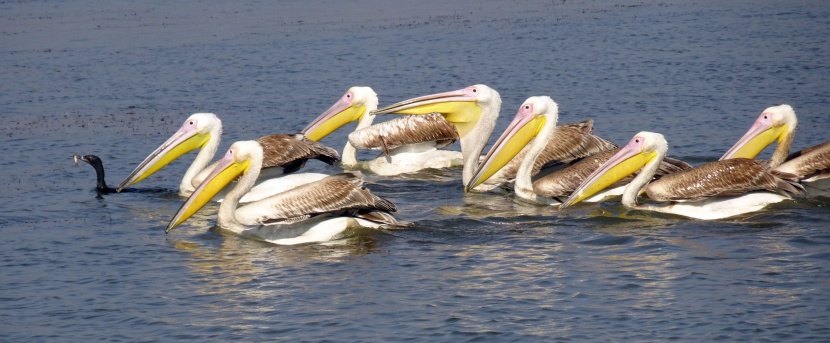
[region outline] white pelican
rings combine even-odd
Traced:
[[[464,182],[469,180],[493,129],[501,107],[501,99],[499,93],[488,86],[479,84],[455,91],[423,96],[403,101],[387,107],[376,110],[373,114],[382,114],[395,113],[408,115],[352,132],[348,137],[351,145],[359,149],[381,149],[385,153],[373,160],[360,163],[360,168],[369,170],[380,175],[392,175],[415,172],[427,168],[444,168],[463,165],[462,176]],[[461,153],[439,149],[461,139]]]
[[[652,182],[652,177],[656,172],[668,149],[668,144],[661,134],[650,132],[639,132],[628,144],[591,174],[559,208],[564,208],[587,198],[623,177],[640,170],[639,174],[625,187],[622,198],[622,203],[625,207],[673,214],[698,219],[721,219],[759,210],[770,204],[789,199],[794,195],[800,195],[803,191],[798,183],[781,178],[754,160],[742,158],[711,162],[694,168],[665,175],[658,180]],[[641,205],[637,203],[637,197],[643,190],[651,200],[669,203],[657,205]]]
[[[351,88],[333,105],[310,123],[301,133],[311,140],[318,141],[344,125],[353,121],[359,121],[355,130],[359,130],[370,126],[373,122],[375,115],[371,112],[377,109],[378,103],[378,98],[376,93],[369,87],[356,86]],[[359,164],[357,160],[357,150],[347,141],[345,146],[341,155],[341,163],[343,167],[350,168],[358,168]]]
[[[165,231],[170,231],[194,214],[231,181],[239,177],[238,183],[227,195],[220,206],[218,216],[218,226],[240,235],[249,236],[277,244],[296,244],[332,240],[348,228],[398,226],[398,222],[391,215],[396,209],[394,204],[373,194],[362,186],[362,177],[354,174],[338,174],[238,207],[240,198],[252,188],[263,162],[263,148],[255,141],[240,141],[234,143],[218,162],[205,180],[190,196],[171,220]]]
[[[218,117],[211,113],[197,113],[190,116],[176,133],[154,151],[117,187],[119,191],[148,177],[182,155],[196,149],[200,149],[195,159],[187,170],[179,186],[179,191],[182,196],[189,196],[212,169],[208,164],[218,148],[222,131],[222,124]],[[301,168],[308,159],[315,158],[332,165],[339,157],[336,151],[299,135],[283,134],[276,134],[262,137],[257,140],[265,147],[266,155],[262,168],[268,168],[270,175],[289,173]],[[243,202],[252,201],[273,194],[277,188],[289,188],[295,184],[285,185],[288,181],[298,178],[268,180],[268,185],[258,186]],[[326,175],[317,173],[307,173],[302,178],[303,182],[318,180]]]
[[[500,170],[520,152],[526,149],[527,153],[521,160],[515,179],[514,190],[518,198],[527,201],[546,204],[559,204],[559,198],[568,196],[587,176],[617,150],[601,151],[589,156],[570,166],[532,181],[532,175],[538,164],[536,160],[551,146],[561,142],[565,145],[575,145],[583,148],[569,148],[570,151],[587,150],[583,147],[592,147],[592,150],[606,146],[602,139],[592,135],[588,136],[579,131],[562,129],[557,130],[558,106],[550,97],[545,96],[529,97],[520,108],[516,116],[488,153],[475,171],[472,179],[464,186],[467,191],[486,181]],[[681,161],[673,160],[663,165],[663,174],[691,167]],[[588,201],[599,201],[608,196],[621,194],[622,188],[594,197]],[[561,137],[554,134],[564,134]]]
[[[793,108],[789,105],[784,104],[765,109],[746,133],[722,156],[721,160],[733,158],[754,158],[769,145],[777,140],[777,145],[769,162],[769,167],[776,171],[793,175],[804,184],[808,196],[814,196],[819,195],[830,196],[830,141],[825,142],[789,155],[789,151],[792,145],[797,124],[797,118]]]

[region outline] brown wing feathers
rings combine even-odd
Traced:
[[[391,202],[372,193],[362,186],[362,176],[358,173],[342,173],[327,177],[317,182],[301,186],[283,193],[267,198],[272,203],[269,218],[263,218],[262,224],[297,220],[328,213],[340,213],[344,211],[373,210],[392,212],[396,211],[395,205]]]
[[[646,188],[646,192],[651,199],[659,201],[688,200],[696,200],[708,197],[740,195],[750,191],[763,190],[789,195],[798,195],[802,193],[802,187],[796,183],[776,175],[754,160],[741,158],[706,163],[695,168],[665,175],[661,178],[649,184]]]
[[[340,157],[337,151],[314,141],[310,140],[299,134],[275,134],[262,137],[256,140],[262,145],[264,153],[263,168],[278,167],[283,167],[286,174],[300,169],[308,159],[318,159],[328,164],[332,164],[340,159]]]
[[[459,139],[456,127],[437,112],[424,115],[407,115],[352,132],[349,136],[349,141],[356,149],[380,149],[387,151],[404,145],[434,141],[447,144]]]

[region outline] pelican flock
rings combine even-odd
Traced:
[[[668,144],[663,135],[651,132],[639,132],[629,143],[592,173],[571,195],[559,208],[564,208],[581,201],[621,179],[640,170],[639,174],[626,186],[622,195],[622,204],[630,208],[674,214],[699,219],[722,219],[760,210],[768,205],[786,200],[801,194],[803,190],[797,182],[782,174],[770,170],[757,161],[744,158],[738,158],[707,163],[697,167],[668,174],[657,180],[652,181],[652,176],[656,173],[668,150]],[[637,203],[637,196],[644,191],[650,199],[663,203],[655,205]]]
[[[527,153],[519,160],[520,164],[515,174],[514,190],[517,198],[531,202],[546,204],[560,204],[561,198],[570,195],[588,174],[618,150],[614,144],[596,136],[585,130],[581,130],[572,126],[557,129],[558,113],[558,105],[548,96],[529,97],[521,106],[514,119],[493,146],[475,172],[473,177],[465,186],[465,191],[473,189],[499,171],[507,164],[514,160],[521,151]],[[549,142],[564,142],[556,155],[559,159],[569,161],[578,158],[583,158],[578,162],[533,181],[532,177],[540,164],[536,161],[546,151],[552,151],[548,146],[557,144]],[[662,163],[659,175],[690,168],[688,164],[678,160]],[[595,202],[621,193],[622,187],[616,187],[586,200]],[[546,159],[551,159],[552,154],[547,154]]]
[[[213,113],[196,113],[187,118],[180,129],[142,161],[117,188],[119,191],[148,177],[188,152],[199,149],[199,153],[185,173],[178,188],[181,196],[189,196],[213,168],[214,165],[208,165],[218,148],[222,131],[222,121]],[[265,152],[262,168],[269,171],[271,176],[291,173],[301,168],[308,159],[317,159],[331,165],[340,158],[336,151],[297,134],[273,134],[256,139],[263,147]],[[289,189],[301,183],[319,180],[327,175],[316,173],[308,173],[304,175],[269,180],[245,197],[242,202],[254,201],[283,190]]]
[[[515,200],[539,204],[558,205],[560,211],[580,202],[620,201],[624,207],[706,220],[729,218],[763,210],[769,205],[804,197],[830,197],[830,141],[790,154],[798,121],[791,105],[769,106],[748,130],[719,160],[695,166],[667,156],[668,142],[662,134],[646,131],[640,132],[623,147],[594,134],[593,119],[557,126],[560,106],[548,96],[532,96],[523,103],[508,126],[485,155],[481,156],[499,117],[502,101],[500,93],[487,85],[479,84],[452,91],[420,96],[380,108],[377,92],[366,86],[351,87],[339,99],[297,134],[279,134],[233,143],[221,159],[210,165],[220,141],[222,122],[212,113],[193,113],[175,133],[141,162],[115,190],[105,185],[102,161],[94,155],[74,156],[76,166],[80,159],[96,168],[98,195],[130,190],[124,187],[140,182],[188,152],[200,150],[179,184],[179,193],[187,198],[165,228],[167,233],[185,222],[212,200],[225,196],[217,213],[217,227],[239,235],[277,244],[296,244],[328,241],[342,237],[352,228],[393,229],[411,226],[392,215],[399,208],[386,198],[375,194],[364,185],[363,172],[383,176],[418,172],[423,169],[461,167],[461,193],[484,192],[498,188],[512,193]],[[317,142],[351,122],[358,122],[345,143],[342,154]],[[311,158],[332,164],[338,161],[345,172],[333,175],[314,173],[293,174]],[[359,149],[379,150],[377,158],[358,161]],[[764,149],[777,142],[770,160],[755,160]],[[400,116],[376,123],[376,117],[390,114]],[[447,149],[459,140],[460,151]]]

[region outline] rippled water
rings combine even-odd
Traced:
[[[769,104],[790,103],[801,121],[794,148],[803,148],[829,139],[830,6],[821,1],[658,2],[630,1],[419,2],[400,6],[371,0],[309,4],[297,1],[233,3],[152,1],[133,4],[90,1],[0,2],[0,91],[3,193],[0,203],[0,268],[0,341],[332,340],[339,341],[536,341],[557,338],[574,341],[825,341],[830,339],[830,241],[827,200],[791,202],[734,220],[703,222],[625,210],[614,202],[565,211],[514,203],[510,195],[461,194],[460,169],[393,178],[367,177],[368,187],[398,204],[398,218],[417,223],[414,229],[398,231],[359,230],[339,242],[289,247],[263,244],[214,231],[216,205],[209,206],[168,236],[162,230],[181,203],[175,189],[189,161],[176,163],[136,187],[167,191],[121,194],[95,198],[92,168],[72,165],[71,154],[97,154],[105,161],[110,184],[117,184],[191,113],[212,110],[226,123],[222,150],[236,140],[301,129],[352,85],[369,85],[379,93],[381,105],[418,95],[484,83],[500,91],[503,101],[497,136],[527,96],[548,94],[560,104],[562,123],[594,118],[595,133],[621,144],[641,129],[665,133],[673,155],[694,163],[717,159]],[[339,149],[345,141],[345,129],[322,141]],[[309,162],[308,171],[337,172],[337,168]]]

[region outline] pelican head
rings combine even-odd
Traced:
[[[726,152],[720,159],[722,160],[734,158],[754,158],[766,147],[777,139],[779,146],[785,146],[787,151],[774,154],[779,156],[780,160],[776,165],[782,163],[791,144],[797,124],[796,114],[790,105],[783,104],[765,109],[750,128],[740,139],[737,143]]]
[[[263,158],[263,151],[261,145],[255,141],[238,141],[233,144],[226,153],[223,158],[218,161],[214,168],[204,181],[201,183],[185,202],[174,216],[166,227],[165,232],[169,232],[177,226],[189,218],[206,204],[220,191],[239,176],[247,173],[251,170],[259,171]]]
[[[514,157],[527,145],[546,127],[552,132],[558,118],[558,106],[549,96],[535,96],[529,98],[522,104],[513,120],[490,150],[474,172],[471,180],[465,184],[464,192],[469,191],[487,180],[498,171]]]
[[[221,122],[217,116],[211,113],[197,113],[190,116],[184,123],[179,130],[153,152],[117,187],[117,191],[136,183],[146,178],[186,153],[204,147],[211,139],[215,140],[211,151],[205,151],[201,154],[206,154],[205,164],[213,155],[221,135],[222,129]]]
[[[407,100],[376,110],[373,114],[387,114],[391,113],[415,115],[420,114],[439,113],[447,120],[455,125],[461,138],[476,129],[482,121],[482,116],[489,115],[487,109],[495,109],[496,118],[501,105],[501,99],[499,93],[486,85],[479,84],[457,90],[418,97]],[[495,118],[487,118],[492,119],[494,127]]]
[[[560,205],[560,209],[577,203],[592,196],[623,178],[636,172],[647,165],[657,165],[666,154],[669,145],[662,134],[644,131],[637,134],[621,150],[600,166],[591,174],[582,183],[570,196],[567,200]],[[653,171],[651,175],[647,175],[650,179],[653,175]]]
[[[418,97],[400,102],[377,110],[374,114],[384,114],[393,113],[415,115],[420,114],[439,113],[448,121],[454,125],[459,135],[463,162],[462,180],[465,185],[472,177],[473,170],[477,165],[479,157],[495,126],[501,106],[501,99],[499,93],[488,86],[482,84],[478,84],[457,90]]]
[[[359,125],[366,126],[370,125],[374,118],[374,114],[370,112],[377,108],[378,102],[377,94],[369,87],[354,86],[350,88],[337,102],[310,123],[301,133],[313,141],[318,141],[345,124],[355,121],[360,121]]]

